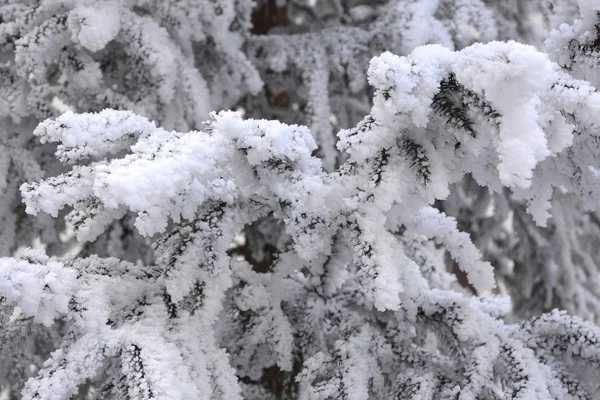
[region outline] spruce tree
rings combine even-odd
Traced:
[[[598,270],[600,227],[597,211],[599,95],[600,6],[596,1],[524,0],[323,0],[318,2],[267,0],[152,1],[148,0],[13,0],[0,2],[1,87],[0,180],[0,387],[8,398],[41,399],[594,399],[598,394],[600,286]]]

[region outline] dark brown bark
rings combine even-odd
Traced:
[[[260,35],[267,34],[274,26],[284,26],[288,24],[287,17],[287,6],[277,7],[276,0],[264,0],[259,2],[252,15],[252,19],[253,27],[251,31],[253,34]]]

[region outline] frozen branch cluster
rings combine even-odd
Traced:
[[[598,251],[598,222],[594,190],[596,175],[596,148],[597,124],[570,112],[565,112],[568,123],[575,125],[573,144],[556,159],[549,159],[538,166],[539,173],[546,174],[554,189],[540,187],[535,199],[528,204],[522,202],[522,193],[509,194],[505,191],[488,192],[488,188],[480,187],[470,178],[454,186],[451,194],[441,207],[449,214],[457,217],[459,226],[469,232],[476,246],[494,266],[501,291],[510,294],[517,316],[531,316],[558,308],[598,323],[600,315],[600,301],[597,294],[600,281],[597,265],[600,258]],[[572,76],[589,81],[595,87],[599,85],[597,56],[600,46],[598,26],[600,22],[598,2],[579,1],[575,16],[572,2],[546,2],[555,13],[552,18],[556,19],[544,45],[546,53]],[[549,162],[562,164],[560,173],[543,172]],[[578,86],[567,85],[568,91],[581,90]],[[561,25],[557,22],[572,21]]]
[[[7,112],[22,116],[25,112],[46,118],[52,110],[48,109],[47,100],[57,97],[66,104],[77,109],[125,108],[164,121],[165,125],[186,129],[197,126],[214,107],[229,107],[241,93],[233,93],[226,99],[210,93],[223,93],[222,88],[210,85],[200,70],[209,69],[223,73],[235,69],[235,75],[213,77],[211,84],[218,80],[227,80],[228,84],[247,88],[251,91],[260,90],[262,82],[242,51],[244,21],[249,18],[249,9],[245,15],[237,12],[232,2],[166,2],[110,0],[85,1],[48,0],[35,2],[10,2],[1,7],[4,22],[0,28],[0,45],[5,52],[14,52],[14,63],[9,63],[4,72],[3,90],[15,92],[18,96],[6,105]],[[193,44],[208,42],[217,48],[221,58],[206,57],[196,61],[199,51]]]
[[[242,47],[251,27],[252,1],[208,1],[50,0],[0,1],[0,118],[2,122],[0,132],[1,164],[0,185],[0,255],[11,255],[18,247],[40,238],[53,254],[61,254],[73,247],[71,242],[64,244],[58,236],[64,231],[64,222],[61,217],[55,222],[47,218],[31,218],[24,211],[18,189],[23,182],[41,179],[45,174],[54,175],[65,170],[53,159],[51,146],[42,146],[31,134],[37,124],[47,118],[57,116],[66,110],[81,112],[101,111],[106,108],[127,109],[157,121],[169,129],[188,130],[198,128],[211,110],[232,107],[243,95],[259,92],[263,81],[244,53]],[[135,259],[136,252],[145,257],[147,246],[132,230],[129,221],[125,219],[111,226],[97,243],[83,248],[82,254],[99,253]]]
[[[327,170],[331,170],[343,161],[335,150],[335,139],[332,134],[338,127],[347,128],[355,125],[365,114],[372,94],[366,79],[369,60],[385,51],[405,55],[421,45],[436,43],[457,51],[476,42],[485,43],[494,40],[512,40],[541,44],[546,36],[545,27],[572,20],[578,11],[576,2],[549,0],[442,0],[438,1],[404,0],[376,1],[344,0],[322,0],[309,7],[310,1],[294,0],[285,3],[290,15],[290,24],[274,27],[269,34],[253,36],[248,39],[248,54],[260,72],[266,88],[258,97],[248,97],[243,104],[249,115],[259,117],[269,116],[289,123],[307,124],[319,142],[319,153]],[[272,7],[275,1],[264,1]],[[295,109],[305,111],[298,114]]]
[[[594,399],[599,395],[600,347],[600,280],[599,161],[600,7],[595,0],[317,0],[177,0],[0,0],[0,387],[11,399],[448,399]]]
[[[213,113],[202,129],[185,132],[169,131],[132,112],[111,110],[85,114],[68,113],[40,124],[34,133],[44,142],[58,142],[56,157],[73,168],[62,174],[20,187],[28,212],[56,215],[67,206],[67,218],[81,241],[93,240],[113,221],[133,213],[137,231],[152,239],[156,262],[147,265],[96,257],[59,260],[31,250],[19,259],[3,258],[0,267],[4,283],[0,287],[6,319],[17,305],[20,313],[11,324],[60,323],[66,334],[36,376],[24,383],[23,398],[60,399],[73,396],[81,385],[92,383],[87,397],[105,399],[263,398],[259,381],[265,369],[277,367],[290,381],[287,389],[304,399],[433,398],[593,399],[597,392],[600,329],[558,310],[514,325],[503,320],[510,307],[504,298],[468,296],[440,261],[440,253],[447,249],[478,293],[489,293],[495,286],[493,268],[451,218],[430,206],[449,194],[449,185],[468,174],[495,192],[507,187],[528,203],[531,215],[543,224],[550,208],[549,195],[556,185],[591,204],[594,197],[594,134],[598,122],[600,95],[588,82],[577,80],[532,47],[511,42],[492,42],[455,52],[437,45],[421,47],[405,58],[387,52],[371,61],[368,78],[375,91],[373,109],[356,127],[340,132],[338,147],[348,159],[334,172],[325,172],[321,160],[312,155],[318,146],[307,128],[275,121],[244,119],[236,112]],[[269,215],[280,221],[289,239],[268,271],[257,272],[247,261],[227,255],[237,231]],[[573,180],[573,170],[587,171]]]

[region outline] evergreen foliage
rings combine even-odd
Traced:
[[[600,5],[594,0],[515,0],[265,1],[236,0],[168,1],[160,0],[0,0],[0,171],[0,387],[10,399],[450,399],[596,399],[600,367],[600,299],[598,198],[600,103]]]

